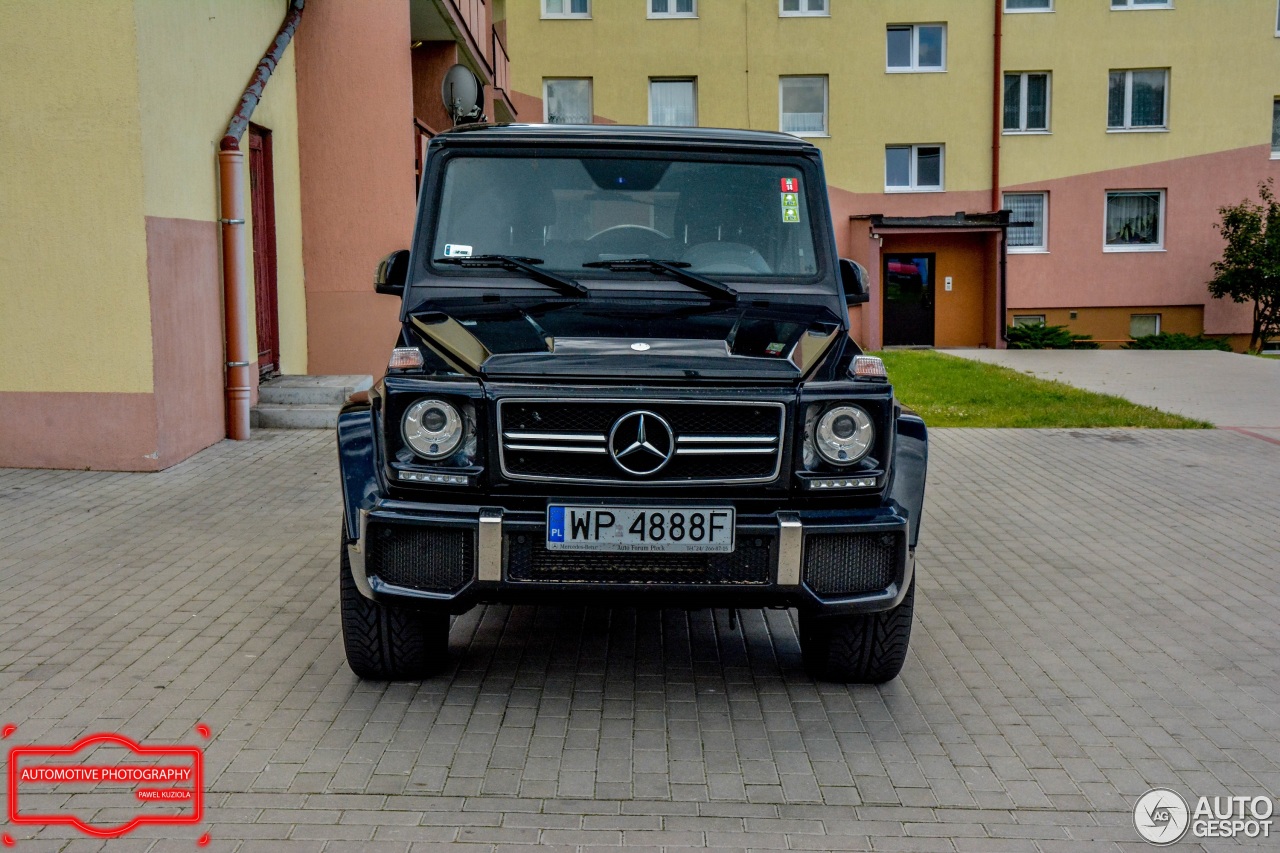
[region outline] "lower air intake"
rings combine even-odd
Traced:
[[[399,525],[394,526],[370,524],[367,533],[366,571],[388,584],[418,590],[437,592],[451,592],[463,586],[472,577],[474,562],[474,532],[464,528]]]
[[[772,536],[738,536],[735,552],[712,554],[656,554],[547,550],[540,536],[521,534],[506,536],[507,576],[512,581],[619,584],[698,584],[749,585],[770,583],[774,561]]]
[[[804,542],[804,580],[807,586],[820,596],[839,596],[865,594],[884,590],[897,579],[898,569],[904,558],[905,543],[903,534],[899,532],[844,534],[806,534]]]

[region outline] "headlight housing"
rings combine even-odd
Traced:
[[[875,428],[871,417],[863,407],[853,405],[837,405],[824,412],[821,416],[807,424],[806,444],[811,445],[816,454],[828,463],[838,466],[846,466],[858,462],[871,451],[875,440]]]
[[[474,445],[474,423],[469,423],[454,405],[440,399],[426,398],[415,402],[406,409],[401,421],[401,433],[406,445],[422,458],[431,461],[439,461],[447,458],[456,452],[470,433]]]

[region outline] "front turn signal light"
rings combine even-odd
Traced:
[[[387,369],[418,369],[424,366],[424,359],[420,350],[415,347],[396,347],[392,351]]]
[[[850,372],[855,379],[887,380],[887,372],[883,362],[879,357],[860,355],[855,357]]]

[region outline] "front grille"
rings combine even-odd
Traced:
[[[514,581],[621,584],[628,585],[657,584],[694,584],[757,585],[770,583],[775,558],[773,552],[774,536],[740,535],[734,552],[715,554],[645,554],[626,552],[580,552],[548,550],[540,536],[529,534],[509,534],[504,537],[508,579]]]
[[[472,576],[474,561],[474,532],[463,528],[370,524],[366,534],[367,547],[366,568],[368,573],[389,584],[416,590],[450,592],[462,587]]]
[[[804,541],[804,580],[807,586],[820,596],[855,595],[883,590],[896,580],[898,567],[901,563],[904,538],[900,532],[856,533],[806,534]]]
[[[632,400],[614,401],[552,400],[505,400],[498,403],[502,472],[510,479],[644,485],[766,482],[777,478],[781,460],[785,406],[780,403]],[[670,461],[652,473],[632,473],[619,466],[610,449],[610,433],[619,420],[634,412],[652,413],[671,427]],[[649,419],[650,439],[656,434],[665,439],[665,430]],[[625,443],[619,438],[615,452]],[[653,442],[665,452],[661,441]]]

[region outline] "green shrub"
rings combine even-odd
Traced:
[[[1232,352],[1230,345],[1223,339],[1207,337],[1203,335],[1192,336],[1181,333],[1160,333],[1152,335],[1138,337],[1131,342],[1123,345],[1123,349],[1146,350],[1214,350]]]
[[[1016,349],[1097,349],[1099,345],[1091,340],[1091,336],[1071,333],[1066,327],[1061,325],[1047,326],[1042,324],[1006,326],[1006,338],[1009,348]]]

